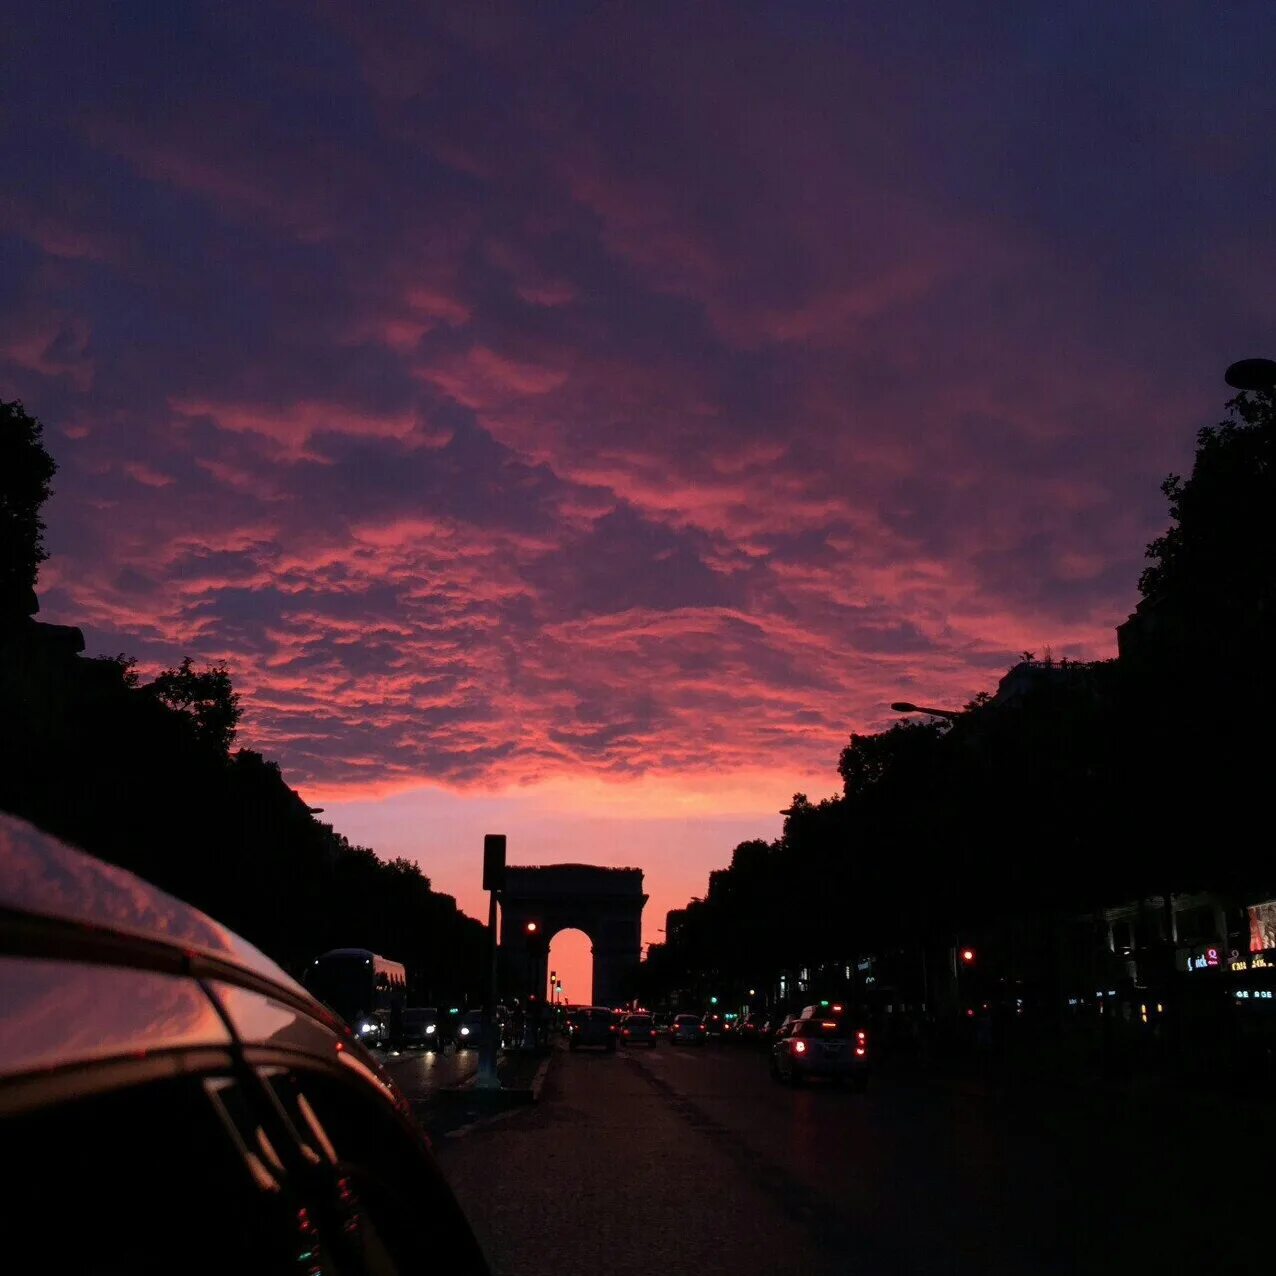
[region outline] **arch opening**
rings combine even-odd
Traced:
[[[594,980],[594,945],[589,936],[579,928],[565,927],[551,937],[549,945],[548,971],[555,973],[563,988],[559,998],[573,1004],[592,1004]],[[547,977],[546,1001],[554,1001],[554,991]]]

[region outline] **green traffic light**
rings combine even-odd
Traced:
[[[828,1007],[831,1003],[826,999],[820,1001],[821,1007]]]
[[[718,1004],[718,997],[712,996],[710,1000],[711,1005],[714,1005]]]

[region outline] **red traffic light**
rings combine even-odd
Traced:
[[[529,935],[537,932],[539,928],[537,922],[533,921],[528,921],[525,926],[525,930]]]
[[[961,960],[964,964],[971,965],[975,963],[975,951],[971,948],[963,948],[960,953]]]

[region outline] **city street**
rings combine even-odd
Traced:
[[[376,1051],[377,1056],[408,1099],[414,1102],[426,1101],[444,1089],[461,1086],[469,1082],[476,1074],[479,1056],[477,1050],[443,1050],[404,1050],[397,1056],[385,1051]]]
[[[974,1088],[875,1081],[866,1095],[815,1085],[792,1091],[770,1081],[762,1053],[717,1048],[673,1049],[663,1045],[652,1052],[558,1054],[538,1107],[438,1147],[441,1161],[500,1276],[604,1269],[617,1276],[649,1272],[1064,1273],[1240,1271],[1264,1262],[1270,1218],[1271,1116],[1229,1110],[1216,1102],[1180,1103],[1044,1087],[998,1096]]]

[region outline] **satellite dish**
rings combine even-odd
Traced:
[[[1225,380],[1228,385],[1239,390],[1262,390],[1276,388],[1276,361],[1264,358],[1251,358],[1238,361],[1229,366],[1225,374]]]

